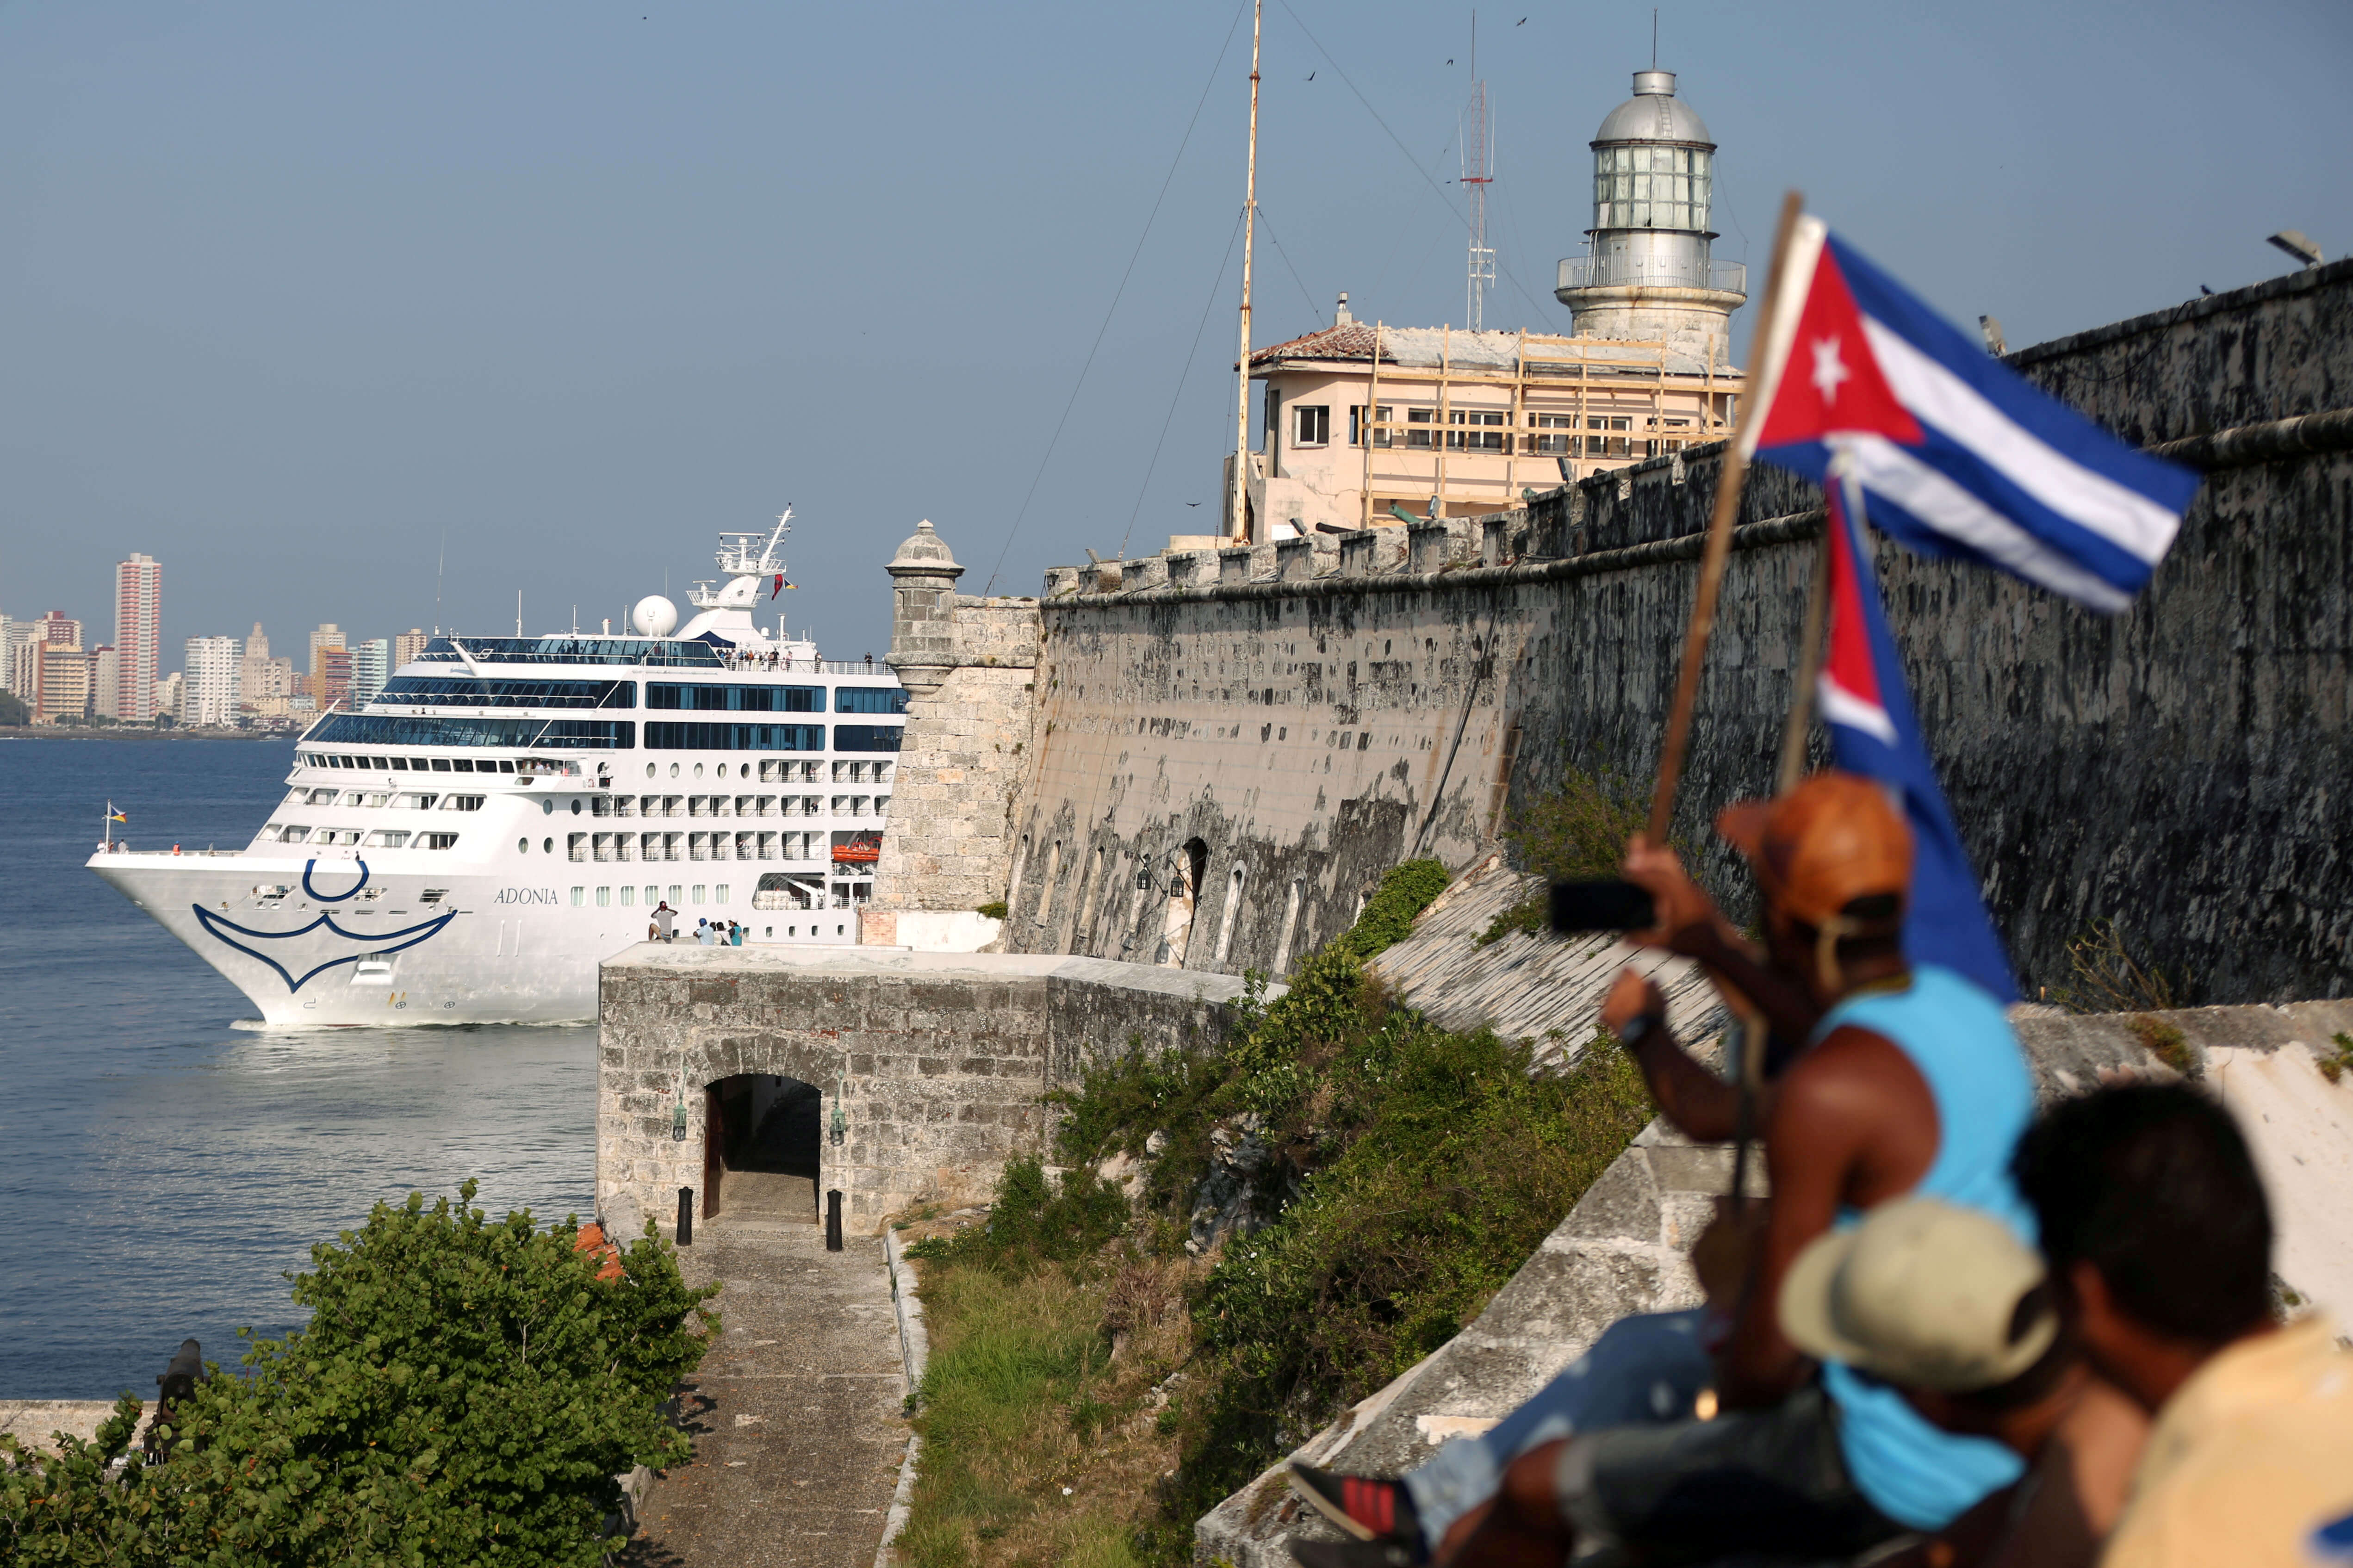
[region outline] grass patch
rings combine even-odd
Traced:
[[[987,918],[1002,921],[1008,918],[1008,906],[1005,900],[997,900],[977,905],[975,912]]]
[[[2332,1036],[2333,1053],[2318,1057],[2317,1066],[2324,1076],[2331,1084],[2338,1083],[2348,1068],[2353,1068],[2353,1035],[2340,1030]]]
[[[2171,1011],[2188,1005],[2189,976],[2175,977],[2160,967],[2143,965],[2127,952],[2121,932],[2114,920],[2094,920],[2068,944],[2070,979],[2057,987],[2053,1001],[2072,1011],[2081,1013],[2142,1013]]]
[[[1611,1045],[1598,1041],[1568,1074],[1533,1077],[1528,1048],[1482,1031],[1449,1032],[1393,1000],[1366,963],[1403,935],[1445,882],[1432,862],[1393,868],[1354,928],[1301,963],[1288,993],[1270,1004],[1255,980],[1228,1040],[1155,1054],[1134,1050],[1088,1069],[1078,1089],[1057,1095],[1059,1182],[1032,1163],[1009,1165],[987,1223],[916,1247],[934,1352],[918,1421],[927,1447],[903,1549],[919,1568],[1174,1566],[1190,1560],[1192,1521],[1316,1428],[1458,1332],[1519,1267],[1652,1113],[1636,1068]],[[1262,1226],[1203,1259],[1185,1256],[1189,1210],[1221,1147],[1245,1137],[1264,1146],[1248,1178]],[[1145,1159],[1135,1205],[1092,1172],[1117,1154]]]
[[[2201,1069],[2198,1057],[2179,1027],[2166,1019],[2152,1015],[2143,1014],[2131,1018],[2128,1026],[2140,1044],[2168,1068],[2185,1078],[2200,1077]]]

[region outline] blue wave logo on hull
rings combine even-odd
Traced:
[[[413,947],[431,938],[449,923],[459,911],[453,910],[419,924],[391,932],[364,932],[346,930],[336,921],[332,911],[322,912],[311,923],[292,931],[263,931],[241,926],[205,909],[200,903],[190,906],[206,931],[230,947],[267,964],[284,979],[291,994],[297,993],[311,980],[328,970],[368,957],[385,955]],[[366,949],[315,966],[298,978],[269,954],[236,939],[239,936],[263,942],[291,939],[304,935],[323,926],[339,937],[369,944]],[[302,879],[303,891],[322,902],[334,903],[350,900],[367,885],[368,874],[364,862],[359,862],[361,880],[343,894],[332,895],[319,894],[311,884],[311,860],[305,865]]]

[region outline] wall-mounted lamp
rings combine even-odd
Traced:
[[[1136,875],[1135,888],[1140,891],[1149,891],[1154,885],[1149,869],[1139,869]]]
[[[683,1096],[683,1078],[682,1071],[680,1079],[677,1102],[674,1107],[671,1121],[670,1135],[673,1142],[684,1142],[688,1137],[687,1110]]]

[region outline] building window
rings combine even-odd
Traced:
[[[1266,390],[1264,399],[1261,450],[1272,455],[1278,445],[1280,392],[1271,384]]]
[[[1538,414],[1529,415],[1530,424],[1538,433],[1529,437],[1529,451],[1539,455],[1567,456],[1573,453],[1575,437],[1563,433],[1574,428],[1575,416],[1564,414]]]
[[[454,848],[459,837],[454,833],[427,833],[419,836],[419,847],[428,850],[446,850]]]
[[[721,884],[713,886],[714,900],[715,904],[725,905],[729,902],[730,885]]]
[[[1366,405],[1351,405],[1348,410],[1348,438],[1350,446],[1364,447],[1368,434],[1373,447],[1385,448],[1392,446],[1392,435],[1385,426],[1393,419],[1393,411],[1390,405],[1372,405],[1368,418]]]
[[[1329,405],[1294,405],[1293,412],[1293,437],[1294,445],[1300,447],[1323,447],[1329,443]]]
[[[1506,411],[1456,408],[1449,411],[1449,425],[1468,427],[1447,431],[1447,446],[1451,450],[1503,453],[1508,448],[1508,437],[1503,431],[1509,416]]]
[[[621,907],[633,907],[636,900],[636,888],[625,885],[620,889],[619,902]]]
[[[596,890],[596,906],[601,908],[610,907],[610,886],[600,886]],[[629,889],[623,889],[625,895]]]
[[[1630,437],[1623,435],[1599,436],[1588,434],[1587,442],[1587,456],[1591,457],[1626,458],[1631,456]],[[1631,429],[1631,416],[1594,416],[1588,418],[1588,431],[1624,432]]]
[[[585,887],[573,887],[570,890],[570,902],[573,907],[584,907],[585,903],[586,890]]]
[[[1430,449],[1435,446],[1434,431],[1410,428],[1407,431],[1405,446],[1414,449]],[[1409,408],[1407,412],[1407,422],[1409,426],[1424,426],[1435,425],[1437,416],[1435,408]]]

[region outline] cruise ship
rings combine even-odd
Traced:
[[[722,535],[719,580],[696,584],[686,626],[665,596],[639,601],[626,636],[438,637],[359,710],[324,713],[297,742],[284,797],[245,848],[183,856],[103,843],[88,865],[246,993],[268,1025],[302,1026],[593,1020],[599,961],[648,936],[666,904],[682,942],[704,921],[741,926],[755,943],[846,944],[858,941],[858,907],[870,898],[900,743],[907,695],[887,665],[822,660],[814,643],[755,626],[753,613],[786,585],[781,547],[789,510],[771,532]]]

